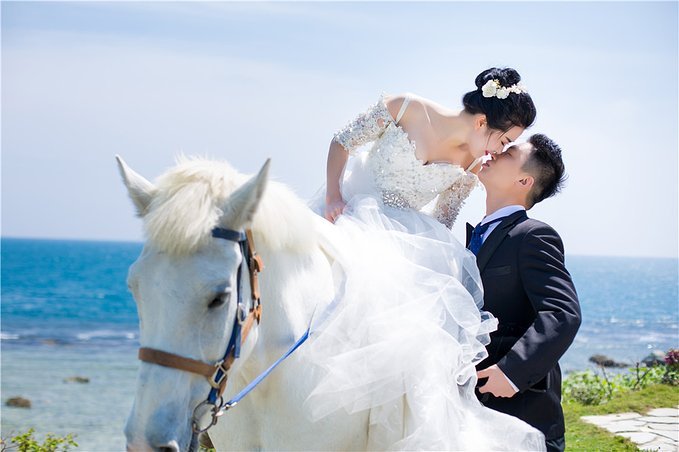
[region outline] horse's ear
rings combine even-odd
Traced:
[[[116,155],[116,159],[120,173],[129,195],[136,208],[138,217],[143,217],[147,212],[148,207],[151,201],[155,188],[153,184],[127,166],[127,165],[120,156]]]
[[[220,222],[223,226],[227,226],[236,229],[241,227],[246,224],[251,222],[258,207],[267,184],[270,161],[268,158],[257,175],[253,177],[232,193],[227,200],[223,209],[224,214]]]

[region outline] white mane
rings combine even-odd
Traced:
[[[156,180],[152,201],[144,218],[144,229],[148,240],[160,250],[172,255],[185,255],[195,252],[209,241],[212,229],[218,224],[230,194],[248,180],[249,176],[238,173],[227,162],[179,156],[176,165]],[[262,245],[272,250],[282,249],[303,252],[316,245],[316,236],[311,217],[312,213],[290,189],[281,183],[269,181],[251,226],[258,246]]]

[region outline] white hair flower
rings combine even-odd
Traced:
[[[510,92],[510,90],[509,89],[505,87],[502,87],[498,89],[496,93],[496,97],[499,99],[505,99],[509,96]]]
[[[528,91],[527,90],[526,88],[523,84],[519,82],[518,84],[513,85],[507,89],[511,92],[516,94],[520,94]]]
[[[498,87],[500,86],[499,81],[495,80],[490,80],[486,82],[482,88],[482,92],[484,97],[494,97],[496,94]]]
[[[487,81],[482,88],[482,93],[484,97],[488,98],[492,97],[496,97],[499,99],[506,99],[509,95],[511,93],[517,94],[526,93],[527,91],[524,85],[520,83],[513,85],[509,87],[503,87],[497,79]]]

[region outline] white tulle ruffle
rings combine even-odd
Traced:
[[[304,347],[305,358],[324,369],[321,382],[313,390],[304,405],[314,421],[340,409],[350,413],[370,409],[370,450],[541,450],[545,448],[542,434],[518,419],[483,407],[475,396],[476,375],[474,366],[485,358],[489,335],[498,326],[495,318],[482,311],[483,297],[481,281],[474,256],[459,243],[445,226],[423,213],[384,206],[359,168],[353,167],[345,178],[344,195],[348,203],[344,214],[333,225],[321,227],[323,244],[333,258],[338,281],[338,294],[328,316],[320,315],[313,327],[312,340]]]

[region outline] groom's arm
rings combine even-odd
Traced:
[[[524,334],[504,357],[498,361],[497,365],[520,391],[526,390],[544,378],[555,365],[573,341],[581,322],[581,313],[576,291],[570,275],[564,266],[564,250],[562,242],[556,231],[543,223],[527,232],[522,241],[519,252],[518,261],[519,273],[526,293],[536,313],[536,319]]]

